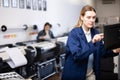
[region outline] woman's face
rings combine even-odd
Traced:
[[[49,31],[50,30],[50,26],[48,25],[46,25],[45,28],[46,31]]]
[[[86,11],[84,16],[81,16],[81,18],[83,22],[83,26],[89,29],[90,27],[91,29],[94,25],[96,17],[96,13],[93,11]]]

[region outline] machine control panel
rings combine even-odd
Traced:
[[[25,80],[22,76],[15,72],[8,72],[4,73],[0,73],[0,80]]]

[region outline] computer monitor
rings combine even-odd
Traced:
[[[105,25],[104,26],[104,43],[105,49],[109,50],[112,49],[119,48],[120,46],[120,23],[115,23],[117,24]]]

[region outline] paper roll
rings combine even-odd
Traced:
[[[7,62],[11,68],[14,68],[22,66],[27,64],[27,60],[23,54],[20,49],[16,48],[10,48],[7,50],[6,51],[10,58],[11,59],[7,61]]]

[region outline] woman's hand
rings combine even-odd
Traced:
[[[40,39],[44,39],[44,36],[41,36]]]
[[[102,33],[98,34],[97,34],[93,37],[92,42],[95,43],[102,40],[104,38],[104,34]]]
[[[116,53],[120,53],[120,48],[116,48],[118,49],[113,49],[113,52]]]

